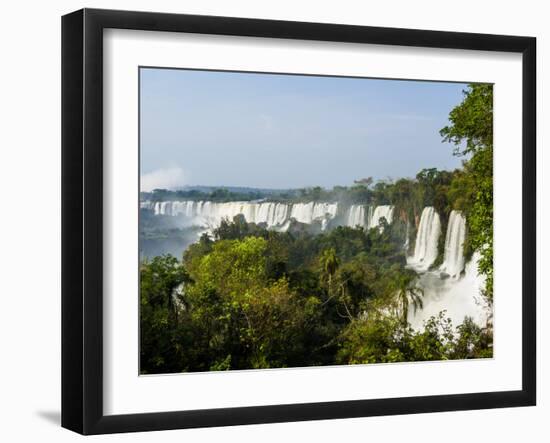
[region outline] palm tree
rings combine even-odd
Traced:
[[[323,251],[320,258],[320,262],[322,267],[323,273],[327,279],[328,285],[328,294],[330,298],[332,291],[332,279],[337,270],[340,263],[334,248],[330,248]]]
[[[394,283],[394,295],[398,312],[401,317],[403,324],[406,325],[408,318],[409,307],[411,304],[415,312],[423,307],[423,302],[422,298],[424,294],[423,289],[417,286],[417,275],[413,271],[407,270],[407,271],[398,273],[395,278]]]

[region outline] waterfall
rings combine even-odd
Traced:
[[[365,209],[363,205],[353,205],[349,208],[347,217],[346,226],[350,227],[365,226]]]
[[[423,210],[416,238],[414,255],[408,259],[408,264],[418,271],[427,271],[437,257],[439,237],[441,233],[441,228],[440,217],[433,207],[425,207]]]
[[[182,216],[188,219],[193,224],[212,228],[218,226],[224,218],[231,220],[237,215],[242,214],[249,223],[265,223],[268,228],[284,229],[288,228],[291,217],[301,223],[309,224],[319,220],[324,230],[328,222],[337,215],[338,203],[324,203],[314,202],[293,204],[270,202],[226,202],[222,203],[207,201],[168,201],[160,202],[142,201],[139,208],[151,210],[155,215]]]
[[[290,215],[290,217],[301,223],[310,224],[317,219],[330,219],[336,217],[337,207],[337,203],[322,203],[310,202],[308,203],[302,203],[292,204]]]
[[[440,271],[456,279],[460,277],[460,275],[464,268],[464,264],[463,245],[465,240],[466,226],[466,221],[461,212],[453,210],[450,215],[446,236],[445,244],[444,261],[440,268]]]
[[[368,225],[369,229],[376,227],[378,227],[381,219],[385,218],[388,224],[392,223],[393,214],[393,210],[394,210],[393,206],[387,205],[382,205],[376,207]]]
[[[478,274],[478,267],[479,253],[476,252],[466,265],[463,277],[457,280],[453,279],[441,279],[438,273],[428,272],[420,275],[419,286],[423,288],[423,308],[414,312],[411,306],[409,311],[408,320],[414,330],[422,330],[424,322],[433,316],[437,316],[440,311],[446,310],[446,317],[451,318],[454,328],[463,322],[465,316],[471,317],[478,326],[485,327],[491,310],[481,294],[484,283],[484,278]]]
[[[372,207],[363,205],[351,205],[348,210],[346,218],[345,226],[354,228],[358,226],[365,228],[369,226],[370,220],[372,217]]]
[[[410,228],[410,224],[408,220],[407,219],[406,226],[405,241],[403,247],[404,252],[405,250],[405,254],[407,254],[409,246],[409,240]]]
[[[311,224],[316,221],[320,222],[323,230],[327,228],[328,222],[336,218],[338,214],[338,203],[318,202],[296,203],[258,202],[239,201],[233,202],[189,201],[165,201],[161,202],[141,201],[140,208],[153,211],[154,215],[177,216],[183,217],[191,224],[212,228],[218,226],[224,218],[231,220],[238,214],[242,214],[248,223],[265,223],[269,229],[288,230],[290,220],[293,219],[300,223]],[[351,205],[337,220],[345,226],[370,228],[378,227],[381,219],[385,218],[388,223],[392,223],[393,215],[393,206],[385,205],[374,207],[366,205]]]
[[[463,252],[463,244],[465,239],[466,221],[463,215],[458,211],[452,211],[450,215],[446,233],[444,259],[443,263],[437,271],[426,272],[433,260],[428,258],[436,256],[439,233],[435,235],[436,231],[440,231],[439,218],[432,207],[423,209],[415,247],[415,255],[407,260],[409,265],[420,273],[418,284],[423,290],[423,308],[416,311],[410,308],[408,320],[414,330],[422,330],[425,321],[445,310],[446,316],[451,319],[455,327],[462,323],[465,316],[472,317],[475,323],[484,328],[491,310],[480,293],[484,285],[484,279],[478,272],[479,253],[475,252],[469,262],[465,263]]]

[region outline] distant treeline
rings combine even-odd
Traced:
[[[297,201],[302,197],[307,195],[310,190],[302,189],[274,190],[269,189],[251,188],[215,187],[211,188],[205,187],[200,187],[196,188],[179,190],[156,189],[151,192],[140,192],[140,199],[143,201],[179,201],[183,200],[223,202],[240,201],[270,200],[273,201]]]
[[[459,170],[452,172],[440,171],[435,168],[423,169],[414,179],[403,178],[397,181],[390,179],[374,181],[372,177],[356,180],[352,186],[334,186],[331,190],[319,186],[294,189],[279,190],[252,188],[214,187],[216,188],[201,187],[178,190],[155,189],[151,192],[140,192],[140,200],[157,201],[178,201],[185,200],[223,202],[264,200],[287,203],[320,202],[338,202],[352,204],[370,204],[375,205],[394,204],[402,200],[403,187],[416,188],[417,200],[421,211],[425,205],[433,205],[435,197],[434,189],[441,184],[450,184],[454,174],[459,174]]]

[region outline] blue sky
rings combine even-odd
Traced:
[[[268,188],[289,188],[315,186],[351,185],[355,179],[371,176],[377,179],[412,177],[422,168],[431,167],[450,169],[460,166],[461,160],[452,155],[452,146],[442,142],[438,130],[446,125],[449,111],[461,101],[466,84],[409,81],[216,72],[141,68],[141,164],[142,190],[148,187],[171,187],[180,185],[241,186]]]

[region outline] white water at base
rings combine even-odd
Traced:
[[[416,238],[414,255],[408,258],[407,262],[410,267],[420,272],[428,270],[437,257],[438,251],[438,243],[441,232],[441,228],[440,217],[433,207],[425,207],[423,210]]]
[[[486,327],[489,311],[481,293],[484,286],[484,278],[478,274],[478,266],[479,254],[475,252],[471,260],[466,265],[464,274],[459,280],[449,279],[441,279],[439,271],[427,272],[421,275],[418,284],[424,290],[423,301],[423,308],[416,311],[411,306],[409,309],[408,320],[414,330],[423,330],[424,322],[433,316],[437,317],[440,311],[446,311],[445,316],[451,319],[454,327],[463,323],[464,317],[471,317],[478,326]]]
[[[451,278],[458,279],[464,268],[464,262],[463,245],[465,240],[466,226],[466,221],[462,214],[458,211],[453,210],[450,215],[448,225],[445,244],[444,261],[440,268],[441,272],[448,274]]]

